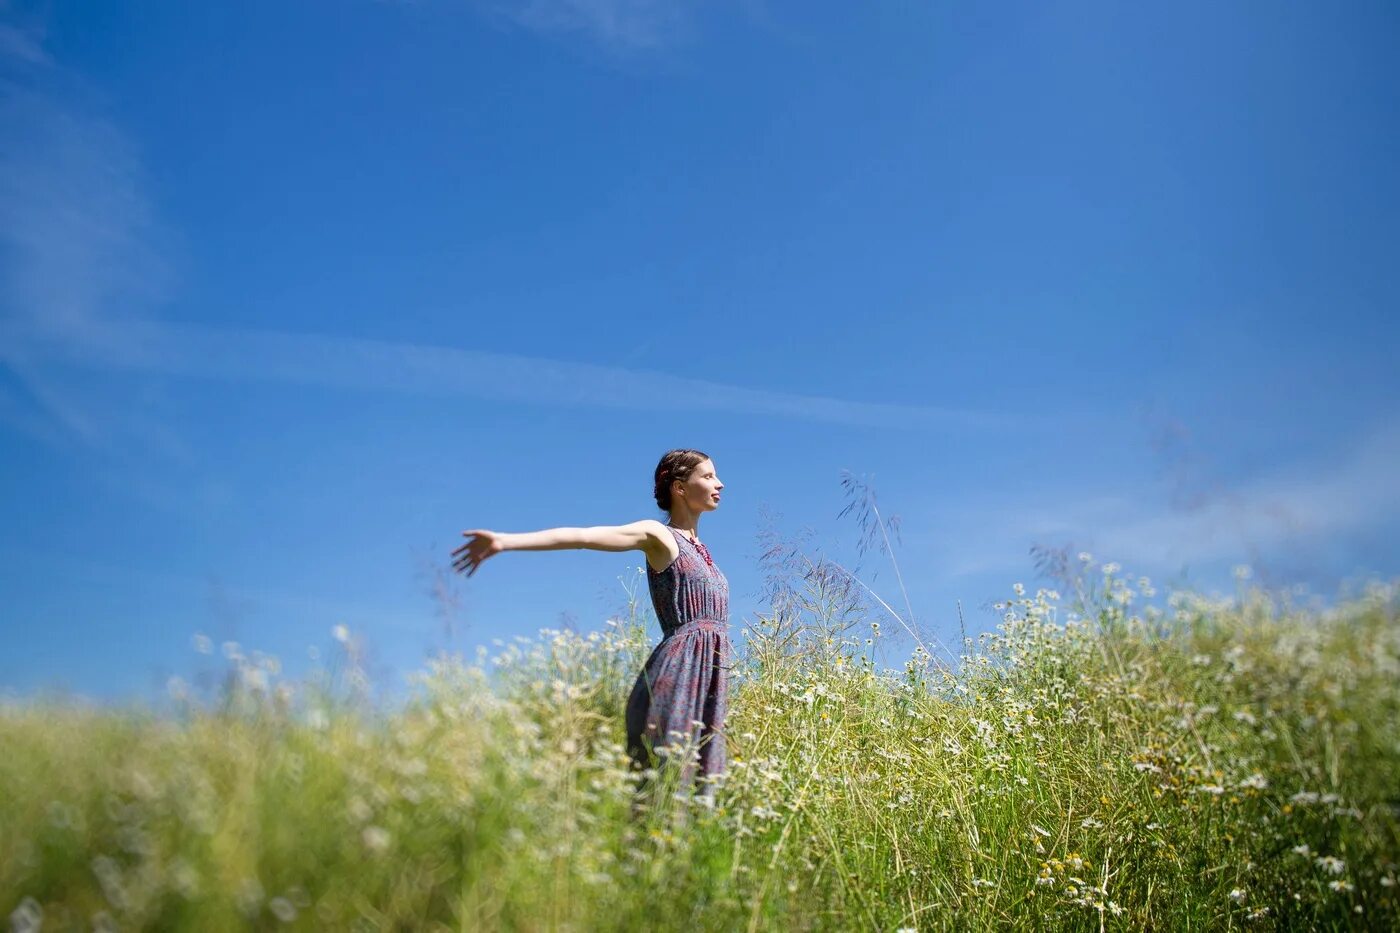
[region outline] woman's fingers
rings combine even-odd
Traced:
[[[452,551],[452,555],[456,556],[465,554],[475,545],[479,546],[482,542],[483,537],[489,538],[490,533],[484,530],[469,530],[461,533],[470,539],[459,546]]]
[[[489,533],[479,529],[462,532],[470,539],[452,551],[452,564],[455,571],[459,572],[465,572],[468,577],[474,574],[476,570],[489,553]]]

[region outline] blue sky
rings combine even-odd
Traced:
[[[735,628],[761,608],[756,537],[765,509],[839,558],[854,561],[855,526],[840,520],[842,468],[872,476],[883,507],[904,522],[899,557],[918,621],[955,640],[959,601],[973,631],[996,624],[988,602],[1033,579],[1032,544],[1068,545],[1157,578],[1225,588],[1236,563],[1326,595],[1357,579],[1400,572],[1399,274],[1400,71],[1391,52],[1400,17],[1389,3],[1263,9],[1251,4],[820,4],[643,0],[302,0],[232,4],[0,3],[0,629],[0,692],[61,688],[106,701],[145,697],[204,663],[189,648],[196,631],[279,655],[294,674],[337,623],[363,638],[389,688],[444,644],[460,649],[561,624],[595,628],[621,603],[620,577],[641,556],[582,552],[502,555],[461,585],[456,636],[448,642],[425,576],[470,526],[518,530],[652,518],[650,471],[666,448],[693,445],[712,453],[729,494],[700,530],[733,584]],[[893,600],[893,575],[867,557],[866,580]]]

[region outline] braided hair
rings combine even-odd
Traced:
[[[675,480],[686,481],[698,465],[709,458],[705,453],[692,449],[672,449],[663,456],[655,469],[654,484],[654,496],[660,509],[669,512],[672,507],[672,496],[671,485]]]

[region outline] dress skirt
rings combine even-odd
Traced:
[[[698,756],[680,763],[681,782],[687,784],[699,774],[702,793],[711,793],[712,779],[724,772],[727,762],[724,727],[728,704],[728,675],[733,655],[725,621],[700,619],[683,624],[664,637],[651,653],[632,690],[626,708],[628,751],[636,768],[652,766],[651,752],[664,759],[684,743],[698,744]]]

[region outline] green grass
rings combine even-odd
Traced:
[[[623,746],[622,704],[650,644],[646,618],[638,614],[589,634],[550,632],[471,663],[444,658],[422,673],[414,702],[382,715],[347,702],[329,682],[278,690],[241,657],[221,703],[158,716],[40,703],[0,707],[0,908],[16,928],[42,916],[43,929],[242,929],[246,928],[611,930],[656,929],[1327,929],[1399,927],[1400,795],[1400,619],[1394,587],[1377,587],[1331,610],[1297,608],[1254,591],[1223,601],[1177,593],[1164,609],[1133,610],[1150,588],[1094,572],[1071,613],[1046,592],[1009,599],[1002,627],[947,664],[918,647],[902,671],[878,671],[869,656],[880,634],[838,578],[810,564],[775,599],[772,616],[754,623],[731,690],[730,770],[710,806],[659,781],[637,814]]]

